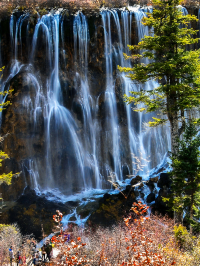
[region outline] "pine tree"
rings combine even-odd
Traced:
[[[185,131],[183,135],[182,140],[177,140],[178,146],[178,152],[171,155],[171,163],[172,171],[168,174],[170,174],[172,178],[171,193],[168,198],[163,199],[178,214],[182,216],[183,212],[190,225],[190,230],[192,233],[192,226],[199,226],[198,219],[199,220],[200,216],[199,204],[200,202],[200,160],[199,162],[200,154],[199,148],[200,146],[200,135],[197,135],[198,131],[194,124],[191,120],[185,127]],[[197,221],[194,217],[198,218]]]
[[[140,83],[144,83],[149,80],[154,79],[162,81],[158,87],[151,90],[146,90],[142,89],[137,92],[133,91],[130,93],[134,96],[125,96],[126,102],[136,104],[144,103],[144,107],[135,110],[140,111],[152,112],[159,111],[159,114],[166,116],[161,118],[155,117],[153,122],[149,122],[150,126],[162,124],[169,120],[171,131],[171,149],[173,153],[176,151],[176,141],[183,131],[185,124],[185,112],[199,106],[200,102],[200,62],[199,60],[200,50],[187,50],[187,47],[192,45],[198,42],[199,38],[192,38],[198,32],[190,27],[190,22],[199,20],[195,16],[183,14],[179,5],[180,0],[168,0],[164,1],[158,0],[153,0],[153,12],[148,14],[148,16],[144,18],[142,23],[146,26],[152,27],[153,31],[152,36],[146,36],[136,45],[128,47],[132,52],[141,51],[141,54],[125,55],[125,59],[130,59],[135,61],[134,68],[118,67],[120,71],[127,72],[127,76],[133,80]],[[140,61],[140,58],[149,58],[149,63],[145,64]]]

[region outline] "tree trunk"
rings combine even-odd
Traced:
[[[191,196],[191,200],[190,213],[190,220],[194,219],[193,218],[193,195]],[[190,221],[190,232],[192,235],[192,231],[193,229]]]
[[[177,154],[178,149],[177,142],[177,138],[179,138],[179,128],[178,117],[178,113],[176,109],[176,95],[171,95],[167,97],[167,115],[170,122],[171,140],[171,152],[175,154]]]
[[[193,219],[193,211],[194,197],[194,192],[192,188],[191,195],[190,210],[190,233],[192,234],[193,229],[191,223],[191,222]],[[194,184],[194,179],[192,176],[191,181],[191,183]]]
[[[171,129],[171,151],[173,154],[177,154],[178,150],[177,142],[177,138],[179,138],[179,132],[178,119],[177,114],[174,114],[172,119],[170,123]]]
[[[172,154],[177,154],[178,152],[177,138],[179,138],[179,127],[178,116],[178,112],[176,109],[176,95],[175,93],[171,93],[168,97],[167,95],[167,115],[170,122],[171,141],[171,150]],[[183,222],[183,213],[181,212],[174,212],[174,220],[176,224],[182,224]]]
[[[177,138],[179,137],[179,133],[178,120],[177,114],[175,113],[170,122],[171,128],[171,151],[173,154],[177,154],[178,152]],[[183,212],[174,212],[174,219],[176,224],[183,224]]]

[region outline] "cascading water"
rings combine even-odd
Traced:
[[[156,166],[156,164],[163,156],[170,146],[169,131],[168,127],[153,129],[145,129],[143,125],[148,122],[152,118],[152,114],[134,113],[130,105],[126,105],[126,110],[128,129],[129,143],[130,151],[133,156],[133,166],[131,169],[131,173],[137,173],[142,174],[142,170],[146,174],[151,168]],[[108,23],[110,23],[110,16],[112,16],[118,33],[118,40],[117,47],[113,47],[105,41],[105,45],[109,47],[105,49],[113,49],[115,52],[115,59],[117,63],[121,66],[126,67],[131,67],[131,63],[124,60],[123,53],[130,54],[126,45],[131,44],[131,31],[132,17],[135,16],[137,26],[138,34],[138,40],[140,41],[146,35],[150,34],[148,27],[142,26],[141,19],[146,15],[142,10],[133,8],[131,12],[125,11],[121,12],[122,27],[121,27],[118,14],[115,10],[113,11],[103,11],[106,12],[102,15],[103,19],[106,13],[108,17]],[[124,88],[124,92],[129,96],[129,91],[136,91],[140,89],[140,86],[135,84],[128,79],[124,74],[119,74],[121,79],[122,87]],[[144,85],[146,90],[149,90],[159,85],[156,81],[149,81]],[[135,120],[137,120],[137,126],[135,126]],[[109,79],[110,83],[114,79]],[[109,83],[109,88],[113,87]],[[113,53],[110,51],[109,56]],[[108,29],[110,29],[110,25],[108,25]],[[120,136],[120,132],[118,132],[118,136]],[[108,73],[107,77],[111,76]],[[112,65],[112,59],[111,61],[110,65]],[[106,23],[104,21],[103,25]],[[109,35],[109,40],[111,38]],[[111,39],[110,43],[112,43]],[[144,63],[148,63],[147,61]]]
[[[126,66],[131,66],[130,62],[124,60],[123,53],[129,53],[127,45],[136,43],[133,38],[136,25],[139,41],[145,35],[150,34],[149,29],[141,24],[141,19],[145,14],[141,9],[135,8],[129,10],[103,9],[98,24],[92,25],[88,18],[80,12],[70,18],[59,12],[52,12],[37,19],[36,25],[32,25],[31,15],[25,14],[17,17],[13,14],[10,20],[10,44],[12,48],[11,64],[2,83],[2,89],[9,87],[13,80],[21,74],[23,92],[19,101],[26,115],[28,132],[24,133],[25,139],[24,144],[25,150],[23,159],[19,162],[24,170],[24,176],[28,170],[31,186],[39,192],[50,191],[58,191],[66,195],[71,195],[77,192],[110,188],[107,179],[120,182],[124,180],[127,175],[139,173],[143,174],[160,163],[164,155],[170,146],[169,133],[167,127],[158,129],[144,130],[143,125],[151,119],[152,114],[137,113],[132,111],[132,107],[123,103],[123,93],[129,94],[129,91],[139,90],[140,86],[136,85],[123,74],[118,72],[117,65]],[[145,90],[157,86],[157,82],[151,81],[145,84]],[[98,46],[102,53],[96,49],[96,59],[92,53],[94,44]],[[23,52],[25,44],[31,43],[31,50],[28,46],[26,57]]]
[[[43,16],[36,26],[35,32],[33,38],[33,49],[31,55],[32,61],[37,48],[38,35],[42,28],[47,44],[48,57],[50,68],[49,75],[46,81],[46,94],[44,97],[45,101],[41,106],[41,101],[37,101],[35,110],[42,107],[46,110],[43,111],[44,115],[45,145],[46,149],[45,164],[47,166],[43,174],[45,177],[42,183],[40,178],[41,174],[37,175],[39,178],[36,182],[41,190],[50,190],[58,188],[64,193],[68,194],[72,192],[76,186],[75,190],[85,189],[87,185],[85,180],[84,167],[84,150],[76,132],[77,126],[69,110],[63,106],[59,72],[59,44],[60,14],[56,14]],[[68,181],[73,180],[73,167],[77,168],[79,173],[79,177],[77,180],[76,184]],[[41,169],[38,166],[39,162],[36,160],[37,169]],[[37,115],[35,115],[36,120],[35,123],[37,126]],[[59,165],[59,168],[55,168],[55,165]],[[60,179],[62,177],[63,183]]]
[[[111,140],[112,142],[111,148],[113,156],[113,168],[116,179],[118,181],[122,179],[121,167],[120,148],[120,132],[119,127],[117,122],[118,120],[118,116],[116,102],[116,98],[114,90],[113,69],[113,58],[112,60],[113,51],[111,35],[111,23],[110,19],[112,14],[116,14],[111,11],[105,11],[103,12],[102,13],[102,17],[104,32],[105,51],[106,65],[106,88],[105,92],[106,112],[107,114],[105,127],[106,133],[112,136]]]
[[[99,148],[98,149],[99,141],[99,137],[98,132],[99,126],[98,122],[96,118],[96,114],[98,110],[98,106],[95,102],[90,93],[88,81],[88,55],[89,37],[89,33],[86,18],[81,12],[75,17],[73,25],[74,45],[74,65],[78,68],[78,72],[76,72],[74,80],[75,84],[75,89],[78,90],[78,86],[80,86],[79,98],[79,102],[83,113],[83,123],[84,121],[83,130],[83,137],[82,141],[85,148],[85,165],[88,165],[85,169],[86,183],[86,188],[93,188],[91,187],[101,188],[100,176],[98,160],[98,156]],[[89,170],[91,165],[94,172],[94,176],[93,181],[89,172]],[[92,109],[94,113],[92,116]]]
[[[157,163],[166,151],[170,149],[170,140],[169,135],[170,137],[169,125],[163,127],[159,127],[152,129],[144,126],[151,120],[152,120],[152,116],[156,117],[156,114],[146,114],[141,112],[137,115],[139,115],[139,129],[137,135],[138,141],[134,148],[134,152],[139,151],[141,155],[139,155],[140,160],[143,161],[144,165],[143,169],[146,173],[152,168],[156,166]],[[144,10],[139,10],[135,14],[138,31],[138,41],[140,41],[145,35],[149,36],[149,35],[153,34],[153,29],[150,29],[142,24],[141,21],[144,16],[146,16],[145,12],[152,12],[152,8],[146,8],[144,13]],[[143,85],[145,90],[150,90],[158,86],[159,86],[158,81],[150,80]],[[134,91],[140,89],[140,86],[132,88],[133,85],[129,82],[126,86],[126,94],[129,95],[128,91]],[[144,58],[144,63],[148,64],[148,58]],[[130,117],[130,124],[133,119],[134,118]],[[128,114],[132,115],[132,111]],[[133,126],[129,127],[133,129]]]

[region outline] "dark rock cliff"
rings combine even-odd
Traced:
[[[13,103],[3,111],[1,133],[3,135],[9,133],[3,143],[3,150],[8,153],[11,159],[6,161],[2,168],[2,172],[6,172],[11,170],[15,172],[23,171],[21,177],[15,180],[13,184],[8,189],[4,184],[1,188],[5,200],[12,199],[16,199],[22,192],[25,186],[30,183],[30,177],[27,168],[27,162],[30,157],[35,158],[40,161],[41,172],[45,172],[45,158],[46,154],[45,125],[45,120],[42,114],[38,114],[37,119],[37,126],[35,126],[33,117],[29,116],[34,112],[27,111],[37,97],[34,83],[28,79],[27,74],[31,72],[36,75],[43,89],[46,90],[45,85],[46,79],[51,69],[49,62],[47,49],[44,36],[42,30],[38,35],[38,40],[36,44],[35,54],[30,66],[29,64],[31,51],[33,44],[33,36],[39,14],[31,14],[26,17],[26,13],[17,10],[13,15],[15,24],[20,17],[24,16],[23,23],[21,30],[21,37],[18,36],[18,43],[14,46],[11,39],[10,24],[10,17],[6,17],[1,20],[0,32],[1,46],[1,64],[6,66],[3,77],[3,81],[7,80],[5,88],[12,87],[13,93],[7,97]],[[83,109],[80,103],[80,84],[75,84],[76,73],[82,73],[81,64],[77,64],[75,61],[73,26],[74,15],[68,10],[61,9],[62,17],[62,26],[64,29],[64,36],[60,36],[60,44],[62,40],[62,46],[59,51],[59,76],[63,101],[63,105],[72,113],[79,128],[78,135],[82,138],[82,133],[84,125]],[[90,88],[91,97],[98,98],[98,112],[96,115],[99,120],[102,128],[106,122],[107,113],[106,108],[107,104],[105,94],[106,72],[104,33],[101,15],[95,12],[90,11],[87,17],[89,39],[88,50],[88,80]],[[124,136],[121,145],[124,163],[131,164],[131,158],[127,158],[126,154],[129,153],[128,140],[127,124],[123,99],[124,92],[116,69],[118,62],[113,59],[113,79],[117,81],[115,83],[116,103],[120,126]],[[101,158],[106,157],[107,145],[110,145],[109,159],[112,166],[113,162],[113,154],[111,144],[104,142],[106,132],[102,131],[101,140],[102,145],[101,152]],[[117,45],[119,40],[114,18],[111,17],[111,24],[112,40],[113,46]],[[8,78],[14,60],[16,56],[21,65],[20,71],[10,79]],[[133,15],[131,37],[131,44],[137,43],[137,29],[135,20]],[[62,165],[62,157],[59,156],[59,151],[55,151],[54,162]],[[74,176],[78,175],[74,167]],[[121,12],[117,11],[120,19]],[[28,98],[29,102],[23,103]],[[61,178],[60,182],[63,182],[62,177],[56,177]],[[63,158],[64,164],[66,163],[65,158]],[[16,30],[11,34],[16,34]],[[102,167],[102,173],[104,173],[103,166]]]
[[[154,168],[160,161],[168,149],[167,130],[163,129],[159,132],[155,131],[151,134],[143,133],[142,124],[149,120],[136,112],[129,112],[123,100],[127,82],[120,75],[116,67],[124,61],[120,57],[125,50],[121,46],[127,44],[127,35],[131,44],[136,44],[140,34],[145,32],[137,20],[137,13],[116,9],[110,11],[104,10],[104,22],[103,15],[97,12],[89,11],[75,14],[67,9],[61,8],[57,10],[42,10],[43,14],[50,14],[42,21],[39,12],[32,12],[16,10],[11,17],[2,18],[0,24],[0,65],[7,67],[3,74],[2,85],[4,89],[12,88],[14,92],[6,98],[13,103],[3,111],[1,119],[1,134],[6,136],[2,145],[2,150],[9,154],[10,159],[5,161],[1,170],[3,172],[21,172],[20,176],[13,179],[11,186],[2,183],[0,187],[4,200],[17,201],[17,205],[4,213],[4,222],[13,222],[18,221],[24,228],[24,234],[33,230],[39,238],[41,222],[48,222],[46,232],[50,233],[52,225],[51,218],[57,208],[66,213],[70,213],[70,204],[49,203],[44,196],[38,197],[34,191],[24,188],[29,187],[44,192],[46,188],[57,189],[62,193],[68,195],[80,192],[84,189],[98,188],[102,189],[111,187],[108,179],[118,179],[122,181],[129,175],[135,173],[133,163],[134,159],[133,152],[137,152],[141,145],[146,158],[150,157],[151,161],[144,171]],[[85,217],[97,206],[91,217],[90,222],[95,223],[102,217],[101,224],[112,224],[112,220],[118,221],[128,210],[137,193],[132,191],[129,199],[126,203],[122,195],[106,196],[91,208],[79,211]],[[152,203],[155,199],[154,208],[161,212],[167,208],[162,201],[162,196],[169,190],[169,186],[163,183],[163,174],[158,185],[161,189],[157,196],[154,192],[155,184],[158,180],[150,180],[148,185],[150,192],[146,202]],[[198,9],[191,8],[188,12],[198,15]],[[28,232],[25,224],[32,221]],[[140,194],[144,199],[146,193],[141,189]],[[88,89],[86,98],[84,94],[83,87]],[[59,23],[56,15],[59,10]],[[39,22],[43,25],[38,29]],[[75,17],[79,19],[75,24]],[[113,91],[108,91],[111,86]],[[59,95],[56,94],[59,88]]]

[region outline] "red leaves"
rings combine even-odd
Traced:
[[[61,222],[63,215],[59,210],[56,210],[57,214],[53,215],[53,220],[58,223]]]
[[[143,266],[150,265],[157,266],[165,264],[165,265],[169,265],[165,260],[164,256],[159,251],[153,240],[149,238],[148,233],[149,235],[149,230],[148,225],[147,227],[145,223],[149,221],[149,217],[144,217],[147,213],[148,207],[140,201],[137,203],[133,203],[131,210],[137,215],[138,219],[131,219],[131,215],[130,217],[124,219],[126,225],[128,229],[128,231],[131,236],[131,242],[127,237],[124,241],[128,244],[126,248],[128,254],[128,258],[119,266],[128,266],[128,265],[132,266],[134,265],[139,266]]]
[[[95,247],[95,244],[88,242],[91,244],[81,243],[85,236],[83,231],[81,231],[81,237],[77,236],[72,239],[73,233],[70,236],[71,241],[69,242],[66,237],[69,233],[60,231],[60,235],[52,237],[52,241],[55,243],[56,249],[60,250],[60,260],[56,258],[53,265],[59,265],[63,264],[63,257],[66,265],[75,266],[79,265],[84,266],[98,265],[105,266],[111,265],[122,266],[159,266],[166,265],[164,266],[175,265],[175,261],[166,260],[161,248],[158,247],[161,242],[157,242],[157,237],[159,237],[159,230],[151,226],[154,225],[154,220],[151,218],[143,216],[147,214],[148,207],[140,202],[134,203],[131,209],[136,215],[136,219],[133,219],[131,215],[124,219],[125,227],[118,226],[115,233],[116,237],[115,240],[109,231],[101,231],[101,239],[99,242],[99,246]],[[53,217],[57,220],[63,217],[58,213]],[[85,239],[88,241],[89,237],[87,234]],[[91,238],[95,237],[92,231]],[[156,224],[163,224],[159,222]]]
[[[56,243],[57,241],[57,237],[55,236],[54,235],[51,239],[52,244],[53,243]]]
[[[147,213],[147,211],[149,207],[144,204],[143,205],[141,201],[137,202],[139,203],[135,203],[134,201],[133,206],[131,209],[135,213],[139,216],[140,216]]]
[[[77,237],[76,240],[78,241],[71,240],[70,243],[66,241],[68,240],[69,241],[68,237],[69,233],[67,232],[63,232],[62,226],[61,222],[63,215],[60,211],[56,211],[57,214],[53,216],[54,221],[58,223],[58,227],[60,228],[60,234],[56,236],[56,235],[52,237],[51,241],[55,244],[56,248],[59,252],[56,259],[52,259],[52,261],[51,265],[58,265],[58,258],[62,258],[65,258],[65,264],[64,265],[70,266],[77,265],[87,265],[88,261],[87,256],[82,255],[82,248],[83,250],[85,245],[86,247],[86,243],[81,243],[81,237]],[[60,264],[63,264],[63,260],[62,261]],[[71,239],[71,235],[70,233],[70,237]]]

